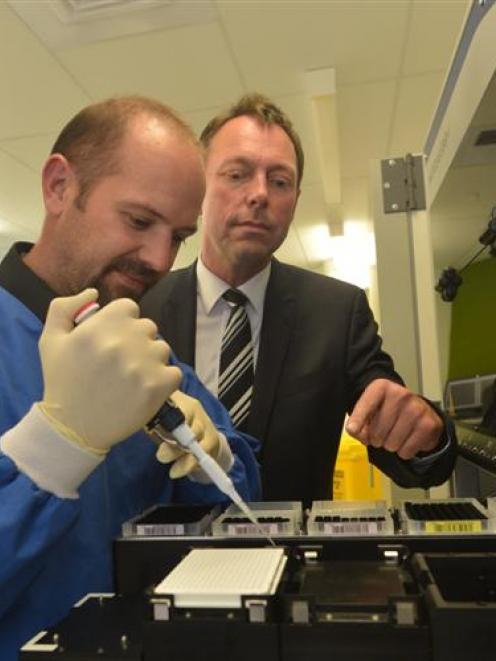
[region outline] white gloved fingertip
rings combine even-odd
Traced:
[[[163,441],[159,446],[157,450],[156,455],[157,460],[161,463],[166,464],[170,463],[178,458],[183,452],[178,448],[176,448],[169,443]]]
[[[195,458],[191,455],[187,454],[177,460],[170,468],[169,475],[171,479],[178,479],[184,477],[194,471],[195,467],[197,466],[197,462]]]

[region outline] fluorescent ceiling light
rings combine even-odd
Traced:
[[[371,280],[371,268],[376,264],[376,258],[374,234],[366,229],[366,222],[349,220],[344,222],[344,235],[330,238],[330,251],[331,259],[325,263],[325,272],[329,275],[366,289],[370,288]]]

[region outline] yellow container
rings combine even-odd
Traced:
[[[382,474],[376,467],[369,463],[366,447],[361,443],[347,434],[343,433],[337,458],[333,479],[333,500],[377,500],[383,498]]]

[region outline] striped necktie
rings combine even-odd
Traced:
[[[243,293],[234,289],[229,289],[222,295],[231,308],[229,318],[222,339],[219,371],[218,398],[228,410],[235,426],[239,429],[243,429],[249,414],[253,388],[254,375],[253,348],[250,323],[245,307],[247,299]]]

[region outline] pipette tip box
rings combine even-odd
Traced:
[[[126,522],[122,525],[122,536],[127,537],[164,536],[199,536],[209,532],[211,522],[220,513],[220,506],[204,505],[156,505],[146,510],[142,513]]]
[[[314,501],[307,522],[308,535],[389,535],[394,533],[394,524],[385,502],[381,501]]]
[[[291,536],[301,534],[303,512],[301,503],[289,501],[283,502],[253,502],[248,504],[264,534],[271,536]],[[214,520],[211,533],[215,536],[255,536],[260,537],[262,533],[257,528],[235,504],[231,504],[221,516]]]
[[[401,505],[400,512],[401,525],[404,532],[408,534],[426,534],[430,535],[447,534],[481,534],[494,532],[496,520],[493,515],[474,498],[458,498],[458,499],[418,501],[406,501]]]

